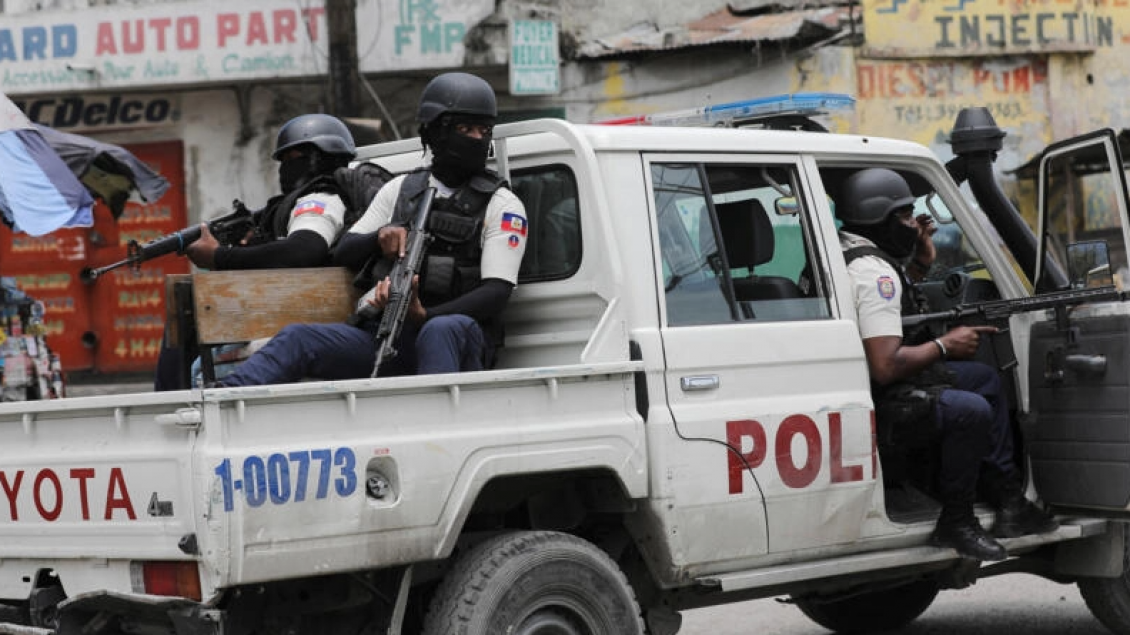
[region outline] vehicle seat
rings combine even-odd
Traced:
[[[756,274],[756,267],[769,262],[773,259],[775,250],[775,237],[772,224],[765,209],[758,199],[751,199],[730,203],[720,203],[715,206],[732,276],[736,301],[754,301],[799,298],[804,297],[798,285],[792,280],[783,276],[762,276]]]

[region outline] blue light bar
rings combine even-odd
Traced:
[[[700,126],[737,125],[741,123],[774,116],[789,115],[820,115],[831,111],[852,110],[856,100],[847,94],[818,93],[799,93],[739,101],[691,109],[616,119],[602,122],[609,125]]]

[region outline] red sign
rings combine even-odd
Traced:
[[[121,218],[115,221],[107,208],[99,202],[94,211],[94,227],[62,230],[35,238],[0,227],[0,275],[15,277],[21,290],[44,303],[47,346],[60,355],[64,370],[92,370],[102,373],[125,372],[147,372],[154,369],[163,331],[165,312],[164,282],[166,274],[189,272],[188,260],[170,255],[145,264],[136,272],[127,267],[111,272],[88,284],[81,281],[78,273],[85,267],[104,266],[126,258],[129,241],[143,243],[188,226],[184,193],[183,148],[179,141],[124,146],[170,181],[171,187],[159,201],[147,204],[128,202]]]

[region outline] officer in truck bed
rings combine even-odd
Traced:
[[[377,349],[374,338],[380,315],[389,298],[389,281],[379,263],[390,264],[405,253],[408,223],[417,200],[429,186],[438,191],[427,228],[434,238],[430,243],[392,363],[381,367],[381,375],[432,374],[489,369],[494,349],[501,343],[501,315],[515,286],[526,244],[527,228],[524,206],[502,178],[485,168],[497,113],[496,96],[487,81],[467,73],[445,73],[434,78],[423,90],[418,109],[421,139],[433,158],[429,166],[394,179],[378,192],[366,212],[340,240],[334,262],[355,269],[368,269],[367,262],[378,264],[357,317],[348,324],[294,324],[283,328],[268,344],[218,383],[226,387],[294,382],[303,378],[340,379],[369,377]]]
[[[203,223],[200,238],[185,248],[185,255],[198,267],[215,270],[316,267],[330,264],[331,248],[346,226],[347,209],[342,197],[342,188],[332,175],[340,168],[347,166],[356,154],[354,140],[347,126],[340,120],[330,115],[317,113],[301,115],[289,120],[279,129],[272,158],[279,162],[278,174],[281,193],[271,198],[263,209],[256,213],[256,231],[242,244],[222,246]],[[197,357],[193,346],[186,350],[163,345],[158,359],[154,390],[174,390],[188,387],[180,377],[185,360]]]
[[[992,326],[957,326],[934,340],[924,333],[903,333],[901,315],[927,310],[913,283],[923,277],[937,256],[932,237],[935,228],[929,215],[914,216],[915,197],[904,177],[889,169],[874,168],[856,172],[846,179],[837,198],[836,214],[843,223],[841,242],[852,280],[859,327],[871,378],[880,438],[931,438],[941,447],[936,490],[943,507],[930,541],[935,545],[955,548],[961,555],[981,560],[999,560],[1008,556],[1003,546],[981,526],[973,511],[979,480],[996,512],[993,534],[999,538],[1054,531],[1059,523],[1023,497],[1022,479],[1015,462],[1007,399],[995,369],[973,360],[982,334],[996,332]]]

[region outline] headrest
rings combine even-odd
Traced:
[[[751,268],[771,261],[774,255],[774,237],[772,224],[766,211],[760,201],[755,198],[731,203],[721,203],[715,205],[730,268]]]

